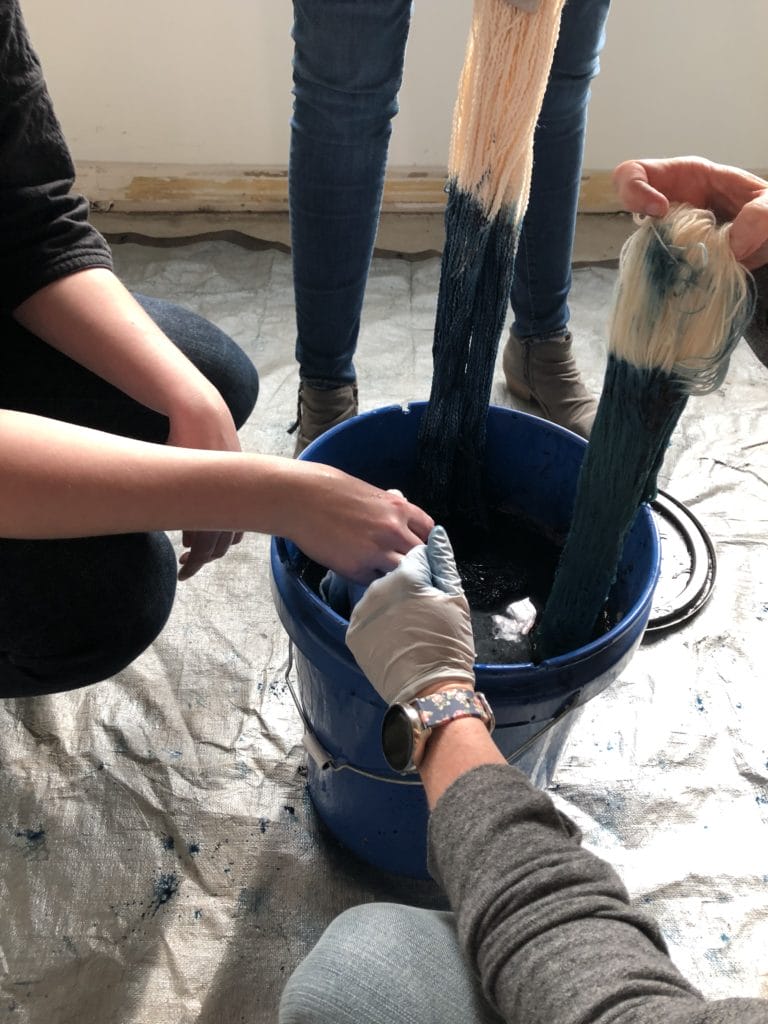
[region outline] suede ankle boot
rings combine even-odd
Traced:
[[[502,365],[508,389],[512,394],[521,399],[535,402],[541,409],[544,417],[588,439],[597,409],[597,403],[584,386],[571,351],[571,333],[543,340],[522,340],[511,332],[503,353]]]
[[[313,387],[302,381],[299,386],[298,396],[297,419],[288,432],[297,434],[294,452],[294,457],[299,456],[309,443],[334,426],[358,414],[358,392],[356,384],[350,384],[327,390]]]

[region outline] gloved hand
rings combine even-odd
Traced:
[[[431,530],[427,544],[414,547],[405,555],[396,569],[372,584],[354,609],[346,635],[347,643],[364,673],[382,698],[389,704],[411,700],[431,684],[444,680],[458,681],[474,686],[475,650],[469,608],[456,567],[450,542],[444,529],[438,525]]]

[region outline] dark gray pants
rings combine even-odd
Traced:
[[[106,679],[128,665],[152,643],[168,619],[175,593],[177,564],[172,545],[163,532],[62,540],[0,540],[0,699],[63,691]],[[0,318],[0,408],[32,413],[146,441],[163,443],[169,430],[166,418],[144,407],[20,327],[13,319]],[[252,410],[258,393],[258,376],[250,360],[229,337],[200,316],[164,301],[136,296],[148,313],[222,394],[239,429]]]

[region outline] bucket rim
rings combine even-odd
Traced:
[[[572,651],[537,662],[490,663],[477,661],[474,667],[488,677],[508,675],[510,668],[531,671],[575,667],[597,654],[607,651],[616,643],[623,642],[628,630],[633,630],[639,619],[649,614],[651,601],[658,577],[660,561],[660,549],[657,529],[648,505],[642,505],[641,512],[647,517],[652,543],[652,573],[629,613],[596,639]],[[284,571],[291,574],[297,587],[324,618],[346,632],[349,620],[340,615],[325,602],[319,596],[294,570],[288,545],[300,551],[296,545],[282,537],[272,537],[274,559]]]
[[[659,532],[649,504],[643,502],[638,511],[644,522],[650,541],[650,571],[641,591],[628,613],[602,635],[574,650],[539,662],[493,663],[475,662],[475,670],[481,670],[490,683],[496,676],[506,676],[513,669],[544,673],[552,669],[573,668],[599,654],[609,651],[614,644],[625,642],[626,634],[636,628],[639,620],[649,617],[653,593],[659,577],[661,558]],[[294,581],[315,610],[323,616],[330,627],[346,631],[349,621],[337,613],[316,594],[293,568],[294,557],[290,551],[300,552],[298,546],[284,537],[272,537],[272,573],[274,578],[277,567],[293,576]],[[370,421],[399,413],[409,415],[423,411],[429,403],[425,400],[409,400],[368,410],[336,425],[311,442],[299,456],[299,460],[314,461],[313,456],[335,436],[355,427],[362,420]],[[488,410],[489,416],[527,421],[537,429],[564,437],[585,450],[588,443],[583,437],[553,422],[517,409],[491,404]]]
[[[298,456],[298,460],[314,461],[312,457],[317,449],[321,448],[336,435],[349,429],[360,421],[378,418],[398,412],[408,415],[421,411],[430,403],[424,399],[409,399],[374,408],[360,413],[330,428],[311,442]],[[579,447],[586,448],[588,443],[584,438],[567,428],[526,411],[489,403],[488,414],[507,416],[536,424],[537,429],[543,429],[550,433],[566,437],[576,442]]]

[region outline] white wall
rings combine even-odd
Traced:
[[[285,165],[290,111],[291,0],[74,0],[21,0],[33,41],[41,57],[57,109],[76,159],[94,160]],[[614,0],[601,76],[595,85],[585,166],[606,169],[627,156],[699,152],[724,161],[752,167],[768,167],[768,62],[765,58],[768,23],[767,0]],[[416,0],[404,87],[391,150],[392,165],[442,166],[445,162],[452,107],[470,12],[470,0]]]
[[[606,168],[631,155],[658,156],[697,153],[719,161],[754,168],[768,168],[768,62],[765,55],[768,42],[768,2],[764,0],[614,0],[600,75],[593,89],[586,167]]]

